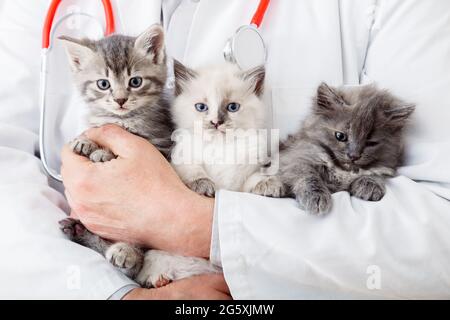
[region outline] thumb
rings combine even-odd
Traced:
[[[112,151],[115,155],[120,156],[125,158],[131,155],[136,150],[138,146],[142,141],[144,139],[130,133],[124,129],[116,125],[108,124],[103,126],[99,127],[92,128],[87,130],[84,134],[87,138],[95,142],[99,145]]]

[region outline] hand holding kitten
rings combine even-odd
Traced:
[[[146,246],[192,256],[208,257],[209,251],[214,200],[199,196],[187,188],[160,152],[144,139],[136,136],[114,125],[107,125],[102,127],[89,129],[86,133],[87,138],[113,151],[118,157],[102,164],[94,163],[85,157],[74,154],[67,145],[62,152],[63,165],[61,170],[70,205],[88,229],[101,236],[108,239],[142,244]]]

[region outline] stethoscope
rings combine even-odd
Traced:
[[[234,35],[227,41],[223,52],[225,60],[236,64],[243,70],[247,70],[265,64],[267,59],[267,52],[264,40],[259,31],[260,24],[261,25],[270,2],[270,0],[261,0],[251,21],[250,25],[245,25],[238,28]]]
[[[45,139],[46,137],[46,120],[47,94],[48,56],[52,49],[52,42],[55,29],[65,20],[75,15],[81,15],[93,19],[103,28],[94,16],[84,13],[69,13],[63,16],[55,23],[54,22],[55,15],[62,0],[53,0],[50,5],[47,14],[44,24],[42,36],[41,70],[40,86],[40,121],[39,138],[40,158],[44,168],[49,177],[50,177],[57,181],[62,182],[61,174],[50,166],[47,156]],[[105,37],[115,32],[115,24],[112,6],[110,0],[102,0],[102,4],[105,12],[106,24]]]
[[[237,64],[241,69],[245,70],[265,64],[267,57],[267,52],[264,40],[258,29],[262,22],[268,7],[270,0],[261,0],[255,13],[252,18],[250,25],[245,25],[238,28],[234,35],[227,41],[223,52],[225,60]],[[45,141],[46,124],[47,82],[47,77],[48,73],[47,68],[49,52],[51,52],[55,29],[65,20],[75,15],[81,15],[90,18],[95,19],[102,29],[104,29],[94,16],[84,13],[70,13],[63,16],[54,24],[54,18],[60,5],[62,0],[53,0],[50,4],[44,24],[42,38],[41,76],[40,81],[41,85],[40,92],[40,121],[39,138],[40,156],[44,169],[48,175],[50,177],[57,181],[62,182],[61,174],[50,166],[47,156]],[[110,0],[102,0],[106,21],[106,28],[104,32],[105,37],[115,32],[115,24],[113,10]]]

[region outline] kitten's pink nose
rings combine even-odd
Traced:
[[[122,98],[118,99],[114,99],[115,102],[121,107],[127,102],[128,98]]]
[[[220,121],[214,122],[214,121],[210,121],[210,122],[216,129],[225,122],[222,121]]]
[[[360,159],[361,157],[361,155],[357,153],[353,152],[351,152],[347,154],[348,158],[353,162],[354,162]]]

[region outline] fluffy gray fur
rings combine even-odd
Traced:
[[[385,179],[394,175],[402,159],[403,144],[402,133],[408,119],[415,109],[414,105],[406,103],[384,90],[380,90],[375,86],[365,86],[351,89],[333,88],[324,83],[318,88],[311,113],[305,120],[300,130],[294,135],[289,137],[281,146],[280,163],[280,173],[283,181],[289,188],[291,193],[297,200],[302,208],[313,214],[321,214],[329,212],[332,206],[331,194],[340,191],[347,191],[352,195],[368,201],[380,201],[385,193]]]
[[[167,72],[163,29],[158,25],[153,25],[136,38],[119,35],[114,35],[97,41],[60,37],[65,42],[76,85],[89,108],[88,122],[92,126],[99,126],[110,123],[117,124],[129,131],[148,140],[154,145],[168,158],[172,142],[170,137],[173,130],[169,106],[164,94]],[[60,228],[71,240],[98,252],[125,274],[147,287],[164,285],[169,281],[189,276],[211,272],[217,272],[215,268],[206,263],[192,263],[192,259],[176,256],[171,259],[162,259],[157,263],[155,257],[167,256],[171,255],[151,250],[146,251],[138,247],[123,242],[115,243],[106,240],[88,231],[80,221],[70,218],[60,221]],[[88,157],[95,162],[102,162],[112,160],[115,155],[81,135],[72,142],[72,148],[75,153]],[[108,80],[109,88],[101,90],[98,81]],[[138,77],[142,80],[139,86],[132,86],[131,80]]]

